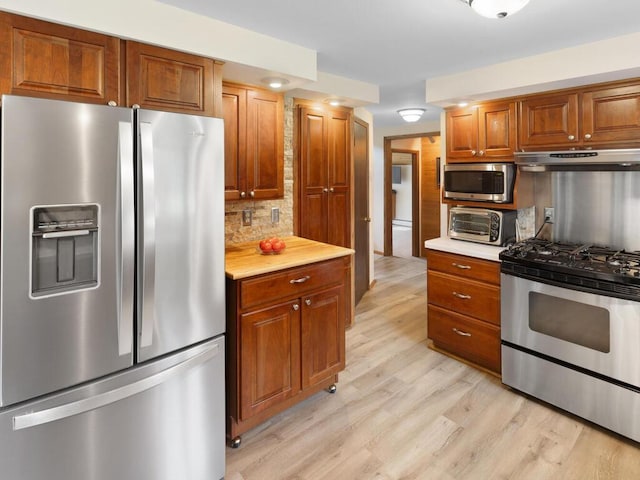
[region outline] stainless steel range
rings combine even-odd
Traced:
[[[502,379],[505,384],[555,405],[634,440],[640,441],[640,319],[640,253],[593,245],[568,244],[532,239],[514,245],[501,253],[502,343]]]

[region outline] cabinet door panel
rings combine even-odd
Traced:
[[[300,334],[299,309],[295,309],[296,301],[282,304],[262,310],[242,315],[240,319],[240,388],[241,394],[240,417],[244,420],[297,394],[300,389]]]
[[[491,104],[482,106],[478,108],[478,124],[479,146],[478,157],[512,157],[516,147],[516,105],[514,101],[509,103]]]
[[[246,90],[224,85],[222,95],[225,144],[225,199],[232,200],[241,198],[241,193],[246,191],[246,164],[244,160],[246,153],[246,124],[243,120],[246,115]]]
[[[538,97],[538,96],[520,102],[520,146],[525,149],[534,146],[569,145],[577,143],[580,139],[578,129],[578,97],[577,93],[572,93]]]
[[[623,142],[636,141],[640,140],[640,85],[633,85],[586,92],[583,96],[583,118],[582,139],[586,144],[591,143]]]
[[[306,388],[328,378],[344,369],[345,363],[345,310],[344,291],[343,287],[337,287],[320,293],[303,298],[301,323],[302,345],[302,387]]]
[[[211,59],[135,42],[127,41],[127,102],[129,106],[137,104],[144,108],[214,116],[214,61]]]
[[[258,199],[283,197],[284,193],[283,171],[284,167],[283,152],[283,137],[281,125],[283,124],[283,100],[281,95],[265,91],[248,90],[247,97],[247,173],[252,185],[252,197]]]
[[[106,104],[110,101],[120,102],[119,74],[120,54],[120,42],[117,38],[64,26],[0,12],[0,42],[6,50],[0,65],[0,94],[8,93],[46,97],[56,99]]]
[[[478,150],[478,115],[476,109],[465,109],[448,112],[446,116],[447,120],[446,140],[447,156],[447,162],[451,159],[465,159],[474,158],[475,154]]]

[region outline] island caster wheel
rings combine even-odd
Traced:
[[[235,449],[240,447],[241,443],[241,438],[242,437],[238,436],[234,438],[233,438],[230,443],[230,447]]]
[[[337,388],[335,384],[333,384],[327,388],[327,392],[331,394],[334,394],[336,392]]]

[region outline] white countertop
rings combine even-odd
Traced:
[[[460,240],[455,240],[448,237],[440,237],[435,239],[427,240],[424,242],[425,248],[474,257],[499,262],[499,253],[506,248],[482,244]]]

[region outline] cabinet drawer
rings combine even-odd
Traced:
[[[309,265],[303,267],[288,269],[284,271],[260,276],[240,281],[240,308],[244,309],[266,303],[271,303],[276,300],[284,298],[293,298],[304,294],[314,289],[323,288],[343,283],[345,274],[343,258],[333,260]]]
[[[500,288],[496,286],[473,281],[429,270],[427,276],[428,302],[456,312],[471,316],[500,326]]]
[[[501,371],[500,348],[500,328],[490,324],[445,310],[433,305],[428,305],[428,337],[433,341],[434,345],[498,373]]]
[[[437,251],[431,250],[427,250],[427,264],[429,269],[438,271],[470,279],[499,285],[500,281],[500,266],[499,262],[495,262]]]

